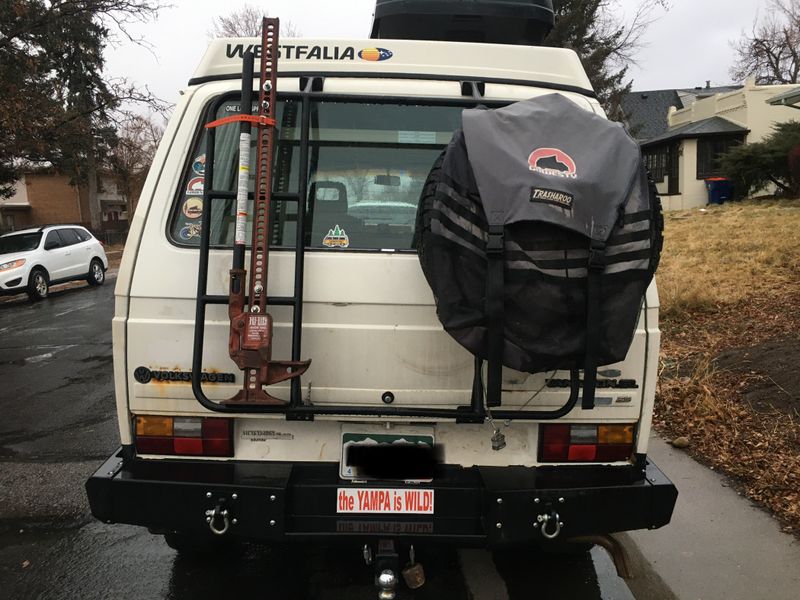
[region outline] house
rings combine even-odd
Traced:
[[[687,94],[681,98],[681,106],[669,105],[666,116],[666,129],[657,135],[639,140],[646,163],[661,195],[665,210],[677,210],[704,206],[708,199],[705,179],[721,175],[718,158],[737,144],[759,141],[770,134],[775,124],[798,118],[798,113],[789,106],[767,103],[772,98],[797,87],[788,85],[760,86],[751,79],[742,87],[720,91],[708,86],[695,95]]]
[[[128,224],[127,202],[125,197],[120,190],[118,185],[115,179],[109,175],[105,174],[98,174],[97,195],[102,211],[103,229],[116,231],[127,230]]]
[[[716,94],[739,90],[743,86],[730,86],[712,87],[709,80],[704,87],[639,91],[630,92],[624,95],[621,102],[630,133],[639,143],[643,143],[666,132],[669,128],[668,117],[670,108],[682,109],[689,106],[696,101]]]
[[[91,228],[91,218],[88,186],[72,186],[68,176],[56,173],[49,169],[33,169],[25,171],[23,176],[16,182],[14,195],[7,199],[0,198],[0,231],[12,231],[38,225],[67,223],[78,224]],[[127,230],[127,211],[125,198],[119,193],[115,180],[108,174],[98,174],[98,198],[102,213],[102,221],[101,230]]]

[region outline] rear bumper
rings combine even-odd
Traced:
[[[640,529],[656,529],[669,523],[677,496],[677,489],[655,465],[647,460],[644,467],[473,467],[443,466],[432,483],[409,485],[390,483],[356,484],[339,480],[337,463],[293,463],[229,462],[123,459],[121,451],[112,456],[85,484],[93,515],[104,522],[140,525],[158,532],[177,531],[211,536],[205,513],[221,503],[234,521],[226,536],[271,542],[306,541],[347,541],[389,537],[422,542],[491,547],[545,542],[537,521],[537,516],[556,513],[564,525],[559,540],[571,537]],[[367,488],[433,489],[435,496],[435,515],[389,515],[337,514],[337,496],[340,488]]]

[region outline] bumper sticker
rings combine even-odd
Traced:
[[[434,514],[434,490],[427,489],[367,488],[362,489],[354,488],[339,488],[337,495],[337,513],[384,514]]]

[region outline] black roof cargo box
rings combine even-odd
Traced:
[[[552,0],[377,0],[371,37],[375,39],[405,39],[476,42],[527,45],[540,45],[553,26],[554,22]]]

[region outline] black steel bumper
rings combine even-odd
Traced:
[[[433,482],[414,486],[393,483],[356,484],[339,479],[337,463],[295,463],[229,462],[123,459],[120,449],[85,483],[92,512],[98,520],[145,526],[156,532],[177,531],[212,536],[205,516],[219,505],[228,510],[231,525],[226,536],[267,542],[364,540],[387,537],[470,546],[496,546],[544,542],[538,516],[556,513],[564,526],[558,539],[664,526],[670,521],[678,490],[654,464],[644,459],[637,467],[474,467],[442,466]],[[342,488],[410,488],[435,490],[435,515],[384,515],[337,514],[337,492]]]

